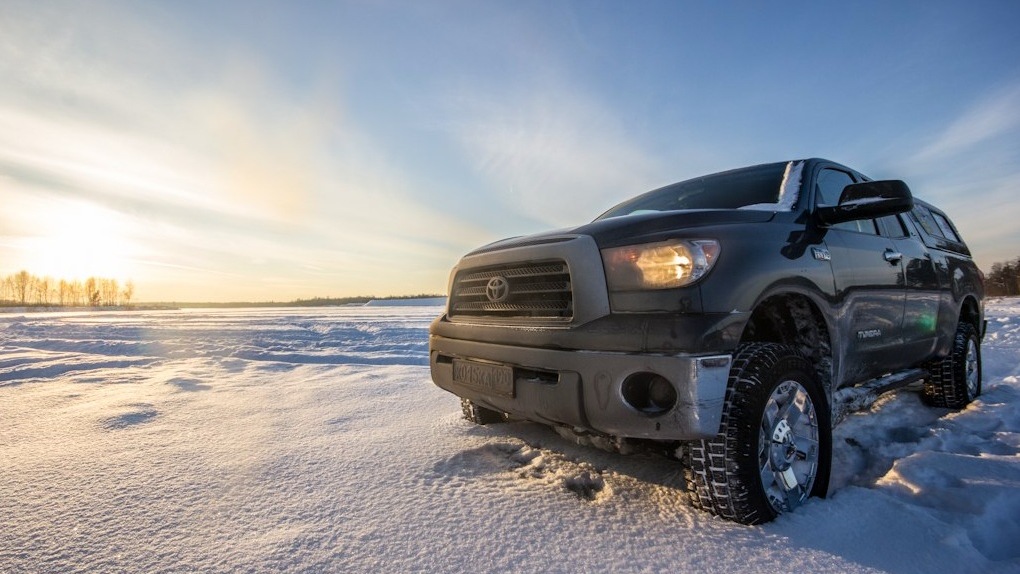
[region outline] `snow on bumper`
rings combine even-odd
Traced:
[[[434,336],[430,336],[430,362],[432,379],[439,387],[483,406],[529,420],[620,437],[668,440],[709,438],[716,435],[719,429],[731,359],[730,355],[690,356],[558,350],[502,345]],[[670,381],[677,393],[677,403],[665,413],[651,415],[633,407],[624,400],[623,385],[629,376],[654,372]],[[455,377],[454,363],[462,375]],[[470,378],[462,374],[472,370]]]

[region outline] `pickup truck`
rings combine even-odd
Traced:
[[[816,158],[760,165],[709,175],[662,187],[619,204],[584,226],[495,242],[465,255],[451,272],[447,308],[430,326],[430,368],[434,384],[460,397],[465,418],[479,425],[521,419],[550,425],[566,435],[606,448],[649,443],[676,455],[682,463],[691,505],[745,525],[766,522],[828,491],[832,447],[831,430],[849,411],[870,404],[878,394],[909,385],[920,390],[923,401],[937,407],[961,409],[981,392],[981,342],[985,328],[983,279],[956,227],[943,211],[915,198],[902,180],[875,181],[843,165]]]

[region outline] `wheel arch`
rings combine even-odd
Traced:
[[[799,291],[777,291],[763,296],[755,305],[741,335],[740,343],[765,342],[778,343],[794,347],[814,365],[816,373],[822,383],[827,400],[831,403],[831,394],[833,390],[833,373],[837,372],[838,353],[834,353],[832,328],[822,310],[822,306],[810,294]]]
[[[979,335],[979,339],[984,335],[982,325],[983,319],[980,305],[977,300],[973,295],[967,295],[962,301],[959,314],[959,321],[969,323],[973,325]]]

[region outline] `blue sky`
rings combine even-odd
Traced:
[[[1020,255],[1020,3],[1014,2],[418,2],[5,2],[0,13],[0,275],[20,270],[67,279],[91,274],[134,280],[138,300],[283,300],[321,296],[444,292],[449,268],[469,248],[500,238],[586,222],[620,200],[655,187],[709,172],[763,162],[818,156],[843,162],[875,178],[904,178],[915,193],[949,211],[983,267]]]

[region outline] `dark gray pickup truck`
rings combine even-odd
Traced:
[[[585,226],[496,242],[465,255],[451,273],[447,311],[430,325],[431,376],[436,384],[460,397],[466,418],[480,424],[522,419],[548,424],[568,435],[603,447],[642,443],[664,447],[682,458],[692,505],[745,524],[766,522],[827,491],[831,459],[831,427],[849,411],[871,403],[879,393],[923,381],[922,399],[937,407],[962,408],[981,391],[980,343],[984,333],[983,280],[955,226],[941,210],[913,198],[903,181],[874,181],[847,167],[819,158],[741,168],[669,185],[621,203]]]

